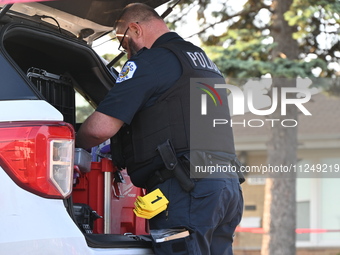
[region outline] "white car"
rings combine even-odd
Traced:
[[[76,120],[75,93],[79,94],[95,108],[115,83],[116,73],[112,66],[107,66],[90,46],[94,40],[112,31],[115,20],[124,6],[130,1],[116,0],[69,0],[0,5],[0,191],[0,255],[40,255],[135,254],[153,254],[149,236],[140,227],[146,227],[146,223],[132,216],[132,209],[123,212],[122,200],[130,204],[141,191],[132,186],[125,173],[115,172],[108,158],[94,161],[92,153],[76,150],[77,167],[74,167],[75,154],[74,135],[79,125]],[[150,0],[145,2],[155,8],[168,0]],[[121,218],[128,215],[131,221],[123,224]],[[138,232],[123,235],[132,229]],[[125,182],[117,179],[125,177]]]

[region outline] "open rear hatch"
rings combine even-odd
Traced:
[[[23,24],[7,24],[0,33],[2,53],[9,59],[18,71],[40,98],[47,101],[62,113],[66,122],[70,123],[77,129],[80,123],[76,123],[75,91],[79,92],[95,107],[104,97],[115,82],[115,74],[111,72],[89,46],[76,40],[61,36],[51,31],[47,33],[44,29],[31,27]],[[136,232],[125,236],[118,228],[114,233],[110,230],[104,231],[103,227],[97,227],[96,225],[103,226],[104,218],[115,217],[119,220],[122,215],[122,209],[111,207],[108,216],[103,213],[104,204],[115,200],[119,202],[124,199],[116,200],[115,196],[105,198],[102,190],[105,183],[110,182],[109,189],[113,184],[113,168],[107,173],[101,167],[101,162],[93,162],[94,165],[99,164],[99,168],[93,169],[88,173],[81,173],[75,180],[76,184],[73,188],[73,195],[65,202],[70,215],[83,231],[83,222],[78,222],[79,217],[75,216],[75,208],[72,199],[73,197],[75,203],[91,204],[92,209],[98,211],[103,218],[94,223],[95,232],[92,228],[87,228],[88,232],[84,235],[89,246],[96,248],[151,248],[151,241],[146,237],[138,236]],[[80,211],[80,218],[90,223],[90,215],[85,211]],[[133,216],[130,221],[134,225],[136,220]],[[127,208],[132,214],[132,208]],[[95,186],[100,183],[99,187]]]
[[[26,16],[26,19],[32,19],[36,21],[40,20],[51,24],[58,30],[64,30],[69,32],[79,38],[91,43],[96,39],[112,31],[115,22],[123,8],[128,4],[134,2],[139,2],[147,4],[152,7],[155,8],[169,1],[170,0],[141,0],[137,1],[129,0],[61,0],[57,1],[34,2],[10,4],[6,6],[12,11],[14,15],[14,11],[18,15]],[[5,5],[0,4],[3,9]]]
[[[36,3],[14,4],[7,13],[1,15],[0,24],[0,52],[12,65],[36,94],[38,98],[46,100],[63,114],[65,120],[73,125],[77,130],[75,98],[75,90],[79,93],[95,108],[115,83],[116,75],[113,69],[108,68],[101,58],[94,52],[90,45],[93,40],[111,31],[118,14],[125,5],[134,1],[100,0],[66,0]],[[86,173],[80,172],[78,178],[79,183],[74,186],[74,195],[64,202],[71,216],[79,227],[79,219],[75,213],[73,201],[78,204],[91,204],[92,209],[98,211],[99,216],[104,216],[112,227],[115,220],[125,217],[124,222],[118,226],[104,229],[103,224],[104,219],[100,218],[90,231],[82,230],[90,247],[103,248],[151,248],[151,242],[146,233],[146,224],[137,219],[133,214],[132,210],[133,202],[138,195],[142,195],[142,190],[132,186],[127,175],[124,176],[125,182],[119,181],[117,170],[113,167],[105,167],[103,162],[110,162],[106,157],[100,162],[92,162],[90,171]],[[156,7],[168,1],[164,0],[140,1]],[[127,235],[121,234],[132,230],[138,232]],[[105,206],[109,213],[103,211]],[[98,205],[97,200],[103,201]],[[106,195],[102,192],[106,189]],[[137,228],[143,226],[142,230]],[[92,157],[91,161],[96,161]]]

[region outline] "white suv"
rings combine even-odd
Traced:
[[[79,124],[76,120],[75,91],[80,94],[95,108],[115,83],[116,73],[114,69],[105,65],[101,59],[90,46],[94,40],[110,32],[117,16],[128,1],[118,0],[67,0],[24,4],[0,5],[0,128],[0,227],[0,254],[23,254],[27,255],[48,254],[64,255],[71,254],[153,254],[149,237],[135,233],[124,235],[110,231],[93,231],[93,223],[97,214],[83,203],[82,193],[78,192],[76,199],[73,195],[81,178],[88,180],[88,169],[84,172],[74,172],[74,134]],[[145,2],[154,8],[168,1],[149,0]],[[126,192],[116,188],[110,189],[113,177],[109,176],[109,192]],[[90,220],[87,224],[80,223],[79,218]],[[115,207],[111,206],[109,214],[115,214]],[[129,198],[135,198],[129,186]],[[114,194],[118,199],[122,198],[124,194]],[[102,186],[97,194],[99,201]],[[117,219],[122,212],[117,209]],[[72,204],[75,199],[79,204]],[[89,185],[89,181],[81,185]]]

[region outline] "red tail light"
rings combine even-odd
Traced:
[[[26,190],[43,197],[54,198],[64,198],[70,195],[72,190],[73,176],[74,144],[74,131],[71,125],[63,122],[15,122],[11,123],[0,123],[0,165],[15,182],[21,187]]]

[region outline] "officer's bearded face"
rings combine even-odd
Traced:
[[[138,50],[139,50],[136,44],[132,39],[133,38],[128,38],[128,47],[129,51],[130,55],[129,53],[129,58],[130,58],[136,54],[137,54]]]

